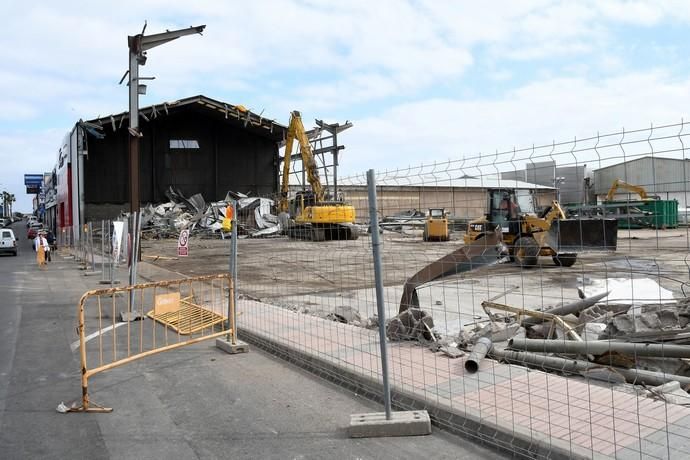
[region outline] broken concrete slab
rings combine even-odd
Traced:
[[[378,413],[355,414],[351,415],[349,430],[350,437],[356,438],[371,437],[417,436],[427,435],[431,434],[431,425],[430,418],[426,410],[417,410],[413,411],[409,411],[391,412],[391,419],[386,419],[386,414],[382,412]]]
[[[458,358],[464,356],[465,352],[461,350],[456,347],[450,346],[443,346],[439,348],[439,351],[447,356],[452,359]]]

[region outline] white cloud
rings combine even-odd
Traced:
[[[37,131],[25,129],[9,135],[0,135],[0,163],[2,167],[2,174],[0,178],[0,189],[14,194],[16,198],[14,209],[18,211],[32,211],[31,196],[26,195],[23,180],[24,174],[37,174],[52,171],[57,157],[57,151],[58,145],[67,131],[67,126],[64,130],[56,129],[49,129]]]
[[[341,137],[348,147],[342,161],[341,174],[358,173],[370,168],[382,169],[404,167],[449,159],[474,158],[482,152],[485,157],[481,164],[486,165],[497,150],[502,152],[517,147],[527,147],[535,143],[539,145],[596,135],[597,132],[614,132],[624,127],[637,129],[649,127],[651,122],[679,123],[682,117],[689,118],[690,96],[690,79],[675,80],[662,72],[613,77],[596,83],[580,78],[557,78],[528,84],[513,91],[506,97],[499,99],[434,99],[391,107],[374,116],[354,120],[355,127]],[[563,161],[575,161],[569,157]]]

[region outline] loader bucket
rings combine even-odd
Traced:
[[[416,288],[431,281],[473,270],[488,265],[497,263],[508,251],[502,241],[502,237],[499,228],[497,231],[486,235],[469,244],[464,246],[429,264],[407,280],[404,286],[399,308],[399,314],[411,307],[418,308],[419,304]]]
[[[556,220],[552,223],[547,240],[548,245],[558,253],[574,253],[590,251],[615,251],[617,246],[617,233],[618,227],[616,219],[568,219],[566,220]]]

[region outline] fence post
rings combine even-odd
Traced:
[[[231,250],[229,263],[231,290],[229,294],[228,309],[228,330],[233,331],[225,337],[216,339],[216,347],[230,354],[245,353],[249,351],[249,345],[237,339],[237,299],[238,295],[237,290],[237,202],[233,199],[231,203],[233,212],[232,217],[231,244]]]
[[[141,223],[140,212],[134,212],[132,215],[132,225],[130,259],[129,286],[134,286],[137,282],[137,270],[140,241],[140,234]],[[135,300],[134,290],[130,290],[129,293],[128,312],[121,312],[121,321],[127,321],[144,320],[135,307]]]
[[[231,340],[233,345],[237,345],[237,335],[236,330],[237,320],[236,316],[237,294],[237,202],[232,199],[232,219],[231,242],[230,267],[230,272],[232,280],[232,303],[233,307],[231,312],[229,305],[228,318],[231,322],[231,327],[233,332]]]
[[[391,402],[388,370],[387,347],[385,328],[385,314],[383,290],[383,283],[380,248],[381,244],[379,232],[377,208],[376,183],[374,170],[370,169],[367,173],[368,197],[370,221],[375,278],[375,284],[377,307],[379,336],[380,342],[383,385],[383,395],[386,417],[387,421],[391,419]]]

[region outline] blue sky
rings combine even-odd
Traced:
[[[17,195],[17,210],[28,210],[31,204],[23,186],[23,174],[52,170],[61,138],[78,120],[127,110],[127,88],[117,84],[127,66],[126,36],[138,33],[146,19],[149,33],[206,23],[205,36],[189,36],[151,51],[142,75],[157,76],[141,101],[142,106],[199,94],[247,107],[286,124],[290,110],[302,110],[304,120],[353,121],[354,127],[341,137],[347,148],[342,158],[341,175],[358,173],[370,168],[386,169],[463,156],[595,134],[690,119],[690,71],[688,47],[690,8],[686,1],[513,1],[471,2],[433,0],[332,2],[309,0],[201,1],[125,0],[108,5],[89,2],[11,2],[3,7],[5,28],[0,40],[0,187]]]

